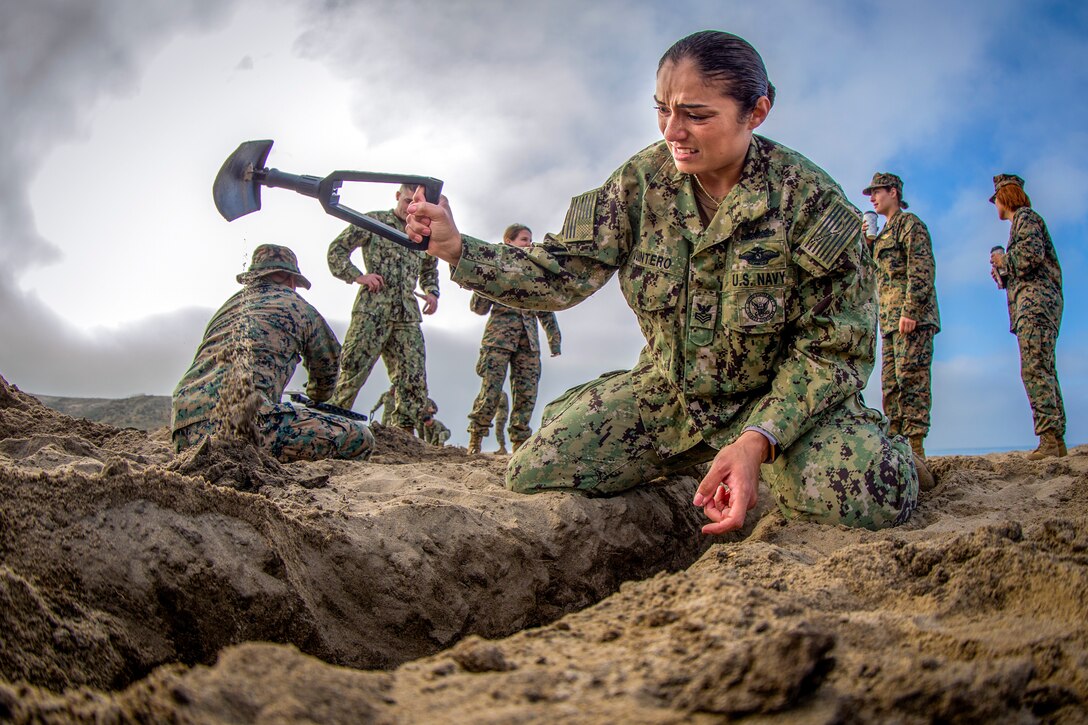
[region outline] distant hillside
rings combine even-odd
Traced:
[[[171,396],[138,395],[123,399],[62,397],[32,394],[47,407],[75,418],[81,418],[122,428],[130,427],[149,431],[170,425]]]

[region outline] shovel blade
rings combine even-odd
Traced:
[[[273,144],[272,140],[245,141],[226,159],[218,173],[213,184],[213,197],[216,208],[227,222],[261,209],[260,185],[254,172],[264,170],[267,157]]]

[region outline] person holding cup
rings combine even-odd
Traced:
[[[881,376],[884,412],[889,418],[889,433],[907,437],[915,454],[924,459],[924,440],[930,428],[931,391],[931,371],[933,355],[933,337],[941,328],[935,288],[935,263],[930,235],[926,226],[916,215],[905,211],[909,206],[903,198],[903,182],[896,174],[877,172],[862,193],[870,197],[875,212],[887,218],[884,228],[871,242],[871,250],[878,269],[879,320],[882,338]],[[867,235],[873,226],[866,223],[862,226]]]
[[[1064,440],[1066,418],[1061,391],[1056,372],[1056,345],[1063,309],[1062,275],[1054,246],[1044,220],[1031,206],[1031,202],[1024,189],[1024,180],[1017,175],[999,174],[993,177],[995,192],[989,201],[995,205],[1000,219],[1012,222],[1006,250],[995,246],[991,251],[991,275],[1006,292],[1010,319],[1010,331],[1017,336],[1021,360],[1021,374],[1033,414],[1035,434],[1040,438],[1039,447],[1027,456],[1029,460],[1066,456],[1067,452]]]

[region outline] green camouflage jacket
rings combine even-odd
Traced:
[[[916,215],[902,210],[893,215],[879,235],[872,243],[872,252],[878,271],[879,320],[882,333],[887,334],[898,331],[900,317],[906,317],[918,323],[940,329],[940,320],[935,288],[935,266],[930,235],[926,226]]]
[[[370,411],[370,417],[373,418],[374,414],[379,408],[383,408],[383,418],[386,418],[386,413],[390,412],[395,405],[395,391],[385,390],[380,396],[373,406]]]
[[[486,315],[490,312],[481,343],[482,347],[493,347],[505,350],[516,351],[523,336],[527,338],[531,351],[539,351],[539,337],[537,329],[537,319],[544,328],[552,355],[558,355],[561,351],[561,334],[554,312],[523,310],[519,310],[500,304],[478,294],[473,294],[470,303],[470,309],[477,314]]]
[[[350,224],[329,246],[327,257],[330,273],[351,285],[363,272],[349,259],[354,249],[361,249],[367,273],[376,273],[383,277],[384,285],[381,291],[373,293],[361,286],[352,313],[363,312],[391,322],[421,322],[422,318],[417,298],[413,294],[417,284],[427,294],[439,295],[437,260],[419,251],[412,250]],[[399,230],[404,231],[404,223],[391,210],[367,212],[369,216]]]
[[[171,430],[176,430],[191,424],[210,419],[228,368],[238,359],[247,344],[252,349],[252,379],[264,410],[278,403],[301,358],[308,372],[307,395],[318,403],[328,400],[334,389],[337,377],[340,346],[335,335],[317,310],[289,287],[259,279],[234,295],[213,315],[192,364],[173,393]]]
[[[814,424],[815,418],[863,388],[874,366],[876,311],[874,266],[862,247],[859,211],[847,202],[839,185],[802,155],[761,137],[754,136],[739,181],[704,231],[689,175],[678,172],[663,140],[647,148],[620,167],[602,187],[574,198],[561,232],[528,249],[489,244],[467,237],[453,281],[519,308],[564,310],[586,298],[618,273],[623,294],[635,313],[647,342],[633,373],[640,412],[663,457],[687,450],[701,439],[718,448],[728,444],[740,424],[761,427],[786,448]]]
[[[1062,275],[1055,249],[1044,220],[1039,214],[1029,207],[1019,207],[1013,216],[1006,252],[1006,265],[1008,272],[1006,287],[1011,331],[1015,333],[1019,321],[1029,319],[1035,324],[1042,322],[1052,325],[1055,330],[1059,328],[1063,310]]]
[[[451,436],[451,432],[449,428],[437,419],[433,419],[433,425],[423,425],[423,438],[426,443],[437,446],[441,446],[445,444]]]

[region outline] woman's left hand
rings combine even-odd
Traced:
[[[769,452],[770,444],[766,437],[753,429],[742,433],[736,441],[720,450],[713,460],[708,473],[700,483],[693,501],[694,505],[703,507],[705,515],[713,522],[703,527],[702,532],[706,534],[719,534],[738,529],[743,526],[747,512],[757,504],[759,468]]]

